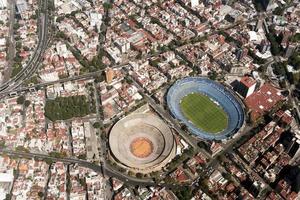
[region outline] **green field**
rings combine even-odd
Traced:
[[[183,98],[180,104],[181,108],[181,110],[186,118],[190,121],[198,128],[206,132],[213,133],[217,133],[227,128],[228,122],[228,117],[226,113],[221,107],[217,105],[208,97],[199,93],[193,93],[188,95]]]

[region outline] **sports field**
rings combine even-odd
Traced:
[[[183,115],[190,121],[198,128],[206,132],[211,133],[217,133],[227,128],[228,122],[228,117],[226,113],[221,107],[216,104],[208,97],[199,93],[191,93],[184,97],[181,101],[180,105]]]

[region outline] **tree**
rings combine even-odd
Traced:
[[[13,26],[14,30],[18,30],[20,27],[19,23],[15,23]]]
[[[142,173],[138,173],[137,172],[136,177],[141,179],[143,176],[143,174]]]
[[[104,5],[103,6],[105,10],[108,10],[112,8],[113,7],[111,3],[106,2],[102,4]]]
[[[129,176],[134,176],[134,172],[130,171],[128,173]]]
[[[53,100],[48,100],[46,101],[45,110],[45,116],[49,119],[53,121],[70,119],[74,117],[82,117],[88,115],[90,112],[89,105],[87,101],[86,96],[82,95],[78,95],[80,96],[63,97],[59,97]]]
[[[296,52],[292,54],[292,57],[291,55],[288,61],[289,64],[292,65],[295,70],[296,70],[300,69],[300,52]]]
[[[300,33],[296,33],[295,35],[291,37],[291,42],[296,42],[300,41]]]
[[[193,197],[191,189],[191,187],[185,186],[183,187],[181,187],[180,190],[175,191],[175,195],[177,196],[179,200],[189,200]]]
[[[213,70],[208,73],[208,77],[212,80],[216,80],[217,76],[217,72]]]
[[[24,104],[25,100],[25,97],[23,96],[19,96],[17,99],[17,104],[21,104],[20,105]]]
[[[44,194],[41,190],[39,193],[38,191],[38,195],[41,199],[44,195]]]
[[[252,0],[253,4],[254,4],[255,8],[258,12],[260,12],[264,11],[264,6],[263,6],[261,1],[259,0]]]
[[[276,31],[273,26],[270,26],[269,29],[269,33],[266,34],[268,35],[266,35],[271,44],[271,53],[276,56],[280,54],[282,50],[280,44],[282,39],[283,38],[276,35]]]
[[[93,125],[94,128],[100,128],[101,126],[100,122],[95,122]]]
[[[25,46],[23,47],[24,51],[29,51],[31,49],[29,47]]]
[[[24,105],[26,107],[28,107],[31,103],[31,101],[27,100],[25,100]]]
[[[1,140],[0,143],[0,148],[4,148],[5,146],[5,140]]]
[[[286,69],[285,71],[286,67],[286,64],[279,62],[281,63],[275,63],[272,65],[273,69],[273,72],[278,76],[286,76]]]
[[[282,7],[278,6],[273,12],[274,15],[283,15],[284,11],[284,7]]]

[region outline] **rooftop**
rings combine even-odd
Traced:
[[[245,76],[239,81],[248,88],[249,88],[257,83],[256,82],[252,77],[251,77]]]
[[[261,116],[266,112],[271,110],[278,102],[284,100],[284,96],[280,93],[280,91],[270,84],[266,82],[259,90],[255,92],[245,99],[245,103],[248,108],[251,112],[251,116],[253,120],[257,119]]]

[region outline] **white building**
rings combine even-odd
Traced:
[[[120,53],[125,53],[129,51],[130,47],[130,44],[128,40],[124,38],[120,38],[116,40],[115,43],[116,47],[122,52]]]
[[[0,9],[8,8],[7,7],[7,0],[0,0]]]
[[[192,8],[198,6],[199,4],[199,0],[191,0],[191,6]]]

